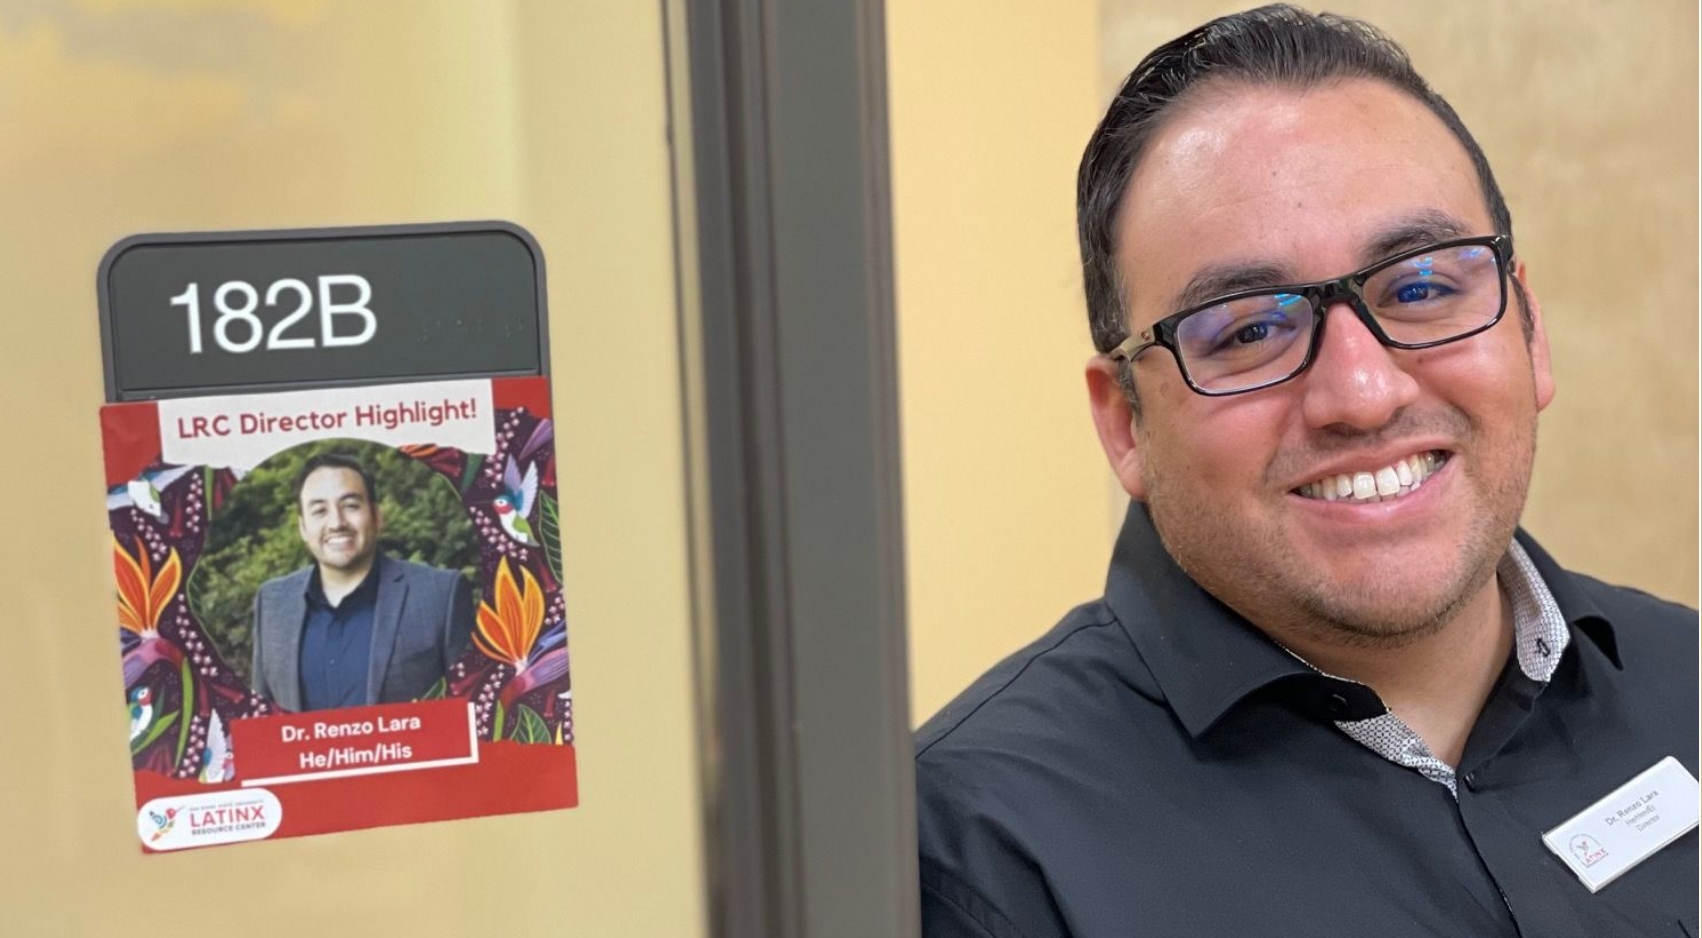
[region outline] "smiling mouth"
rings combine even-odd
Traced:
[[[1449,460],[1451,454],[1443,450],[1432,450],[1414,455],[1378,469],[1331,475],[1294,489],[1294,493],[1304,498],[1315,500],[1369,503],[1392,501],[1414,492]]]

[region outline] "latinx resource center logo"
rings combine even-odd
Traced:
[[[1596,839],[1586,834],[1581,834],[1572,838],[1570,845],[1571,851],[1586,869],[1607,856],[1607,852]]]

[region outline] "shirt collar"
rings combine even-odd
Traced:
[[[305,596],[309,603],[327,608],[353,608],[376,597],[377,586],[380,576],[380,568],[384,562],[383,554],[379,554],[361,583],[353,590],[335,607],[331,606],[323,590],[320,569],[317,562],[313,567],[305,588]]]
[[[1238,702],[1255,691],[1281,681],[1338,683],[1306,667],[1189,578],[1164,548],[1143,504],[1132,501],[1113,556],[1106,587],[1106,600],[1188,733],[1198,738]]]
[[[1560,567],[1547,552],[1542,549],[1528,533],[1521,529],[1515,532],[1515,543],[1522,549],[1531,566],[1547,588],[1560,614],[1575,632],[1580,632],[1591,640],[1617,669],[1623,670],[1613,626],[1601,609],[1576,581],[1572,575]]]
[[[1258,690],[1279,683],[1293,684],[1298,693],[1327,700],[1333,720],[1369,719],[1386,711],[1369,687],[1315,672],[1194,582],[1164,549],[1144,504],[1131,502],[1107,577],[1106,600],[1183,725],[1195,738],[1203,734],[1237,703]],[[1579,627],[1619,666],[1611,625],[1595,604],[1528,535],[1521,531],[1501,566],[1504,577],[1512,566],[1518,586],[1512,590],[1516,619],[1523,621],[1519,605],[1524,600],[1540,615],[1545,596],[1565,622]],[[1539,637],[1553,650],[1542,679],[1550,675],[1566,644],[1543,627],[1520,628],[1518,645],[1528,644],[1540,658]]]
[[[1498,583],[1511,608],[1514,627],[1513,649],[1514,658],[1527,678],[1545,685],[1551,678],[1572,638],[1567,622],[1548,588],[1521,544],[1514,539],[1497,567]]]

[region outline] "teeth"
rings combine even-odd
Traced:
[[[1401,485],[1396,472],[1393,468],[1386,467],[1377,471],[1375,478],[1376,489],[1378,494],[1385,497],[1392,496],[1399,493]]]
[[[1378,470],[1339,474],[1317,480],[1301,487],[1297,491],[1302,497],[1331,501],[1351,499],[1362,502],[1377,502],[1399,498],[1419,488],[1446,460],[1446,455],[1432,451],[1414,455]]]
[[[1361,500],[1366,500],[1377,494],[1374,476],[1367,472],[1359,472],[1352,475],[1352,493],[1354,498]]]

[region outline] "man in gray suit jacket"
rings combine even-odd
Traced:
[[[263,584],[256,593],[252,634],[254,690],[286,710],[301,711],[412,700],[430,689],[466,647],[473,623],[471,593],[461,574],[379,555],[378,542],[382,527],[373,477],[358,461],[344,454],[326,453],[308,460],[296,482],[300,533],[315,564]]]

